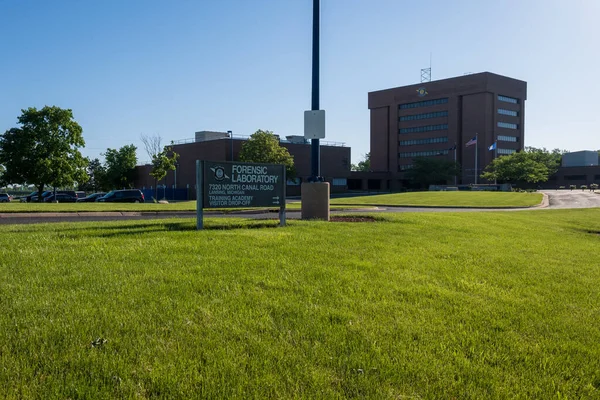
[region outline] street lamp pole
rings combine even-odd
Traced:
[[[312,58],[312,101],[311,110],[319,110],[319,46],[320,24],[320,0],[313,0],[313,35]],[[320,139],[311,139],[311,180],[314,182],[321,180],[320,173]]]
[[[226,132],[229,134],[230,140],[230,161],[233,161],[233,138],[232,131],[230,130]]]

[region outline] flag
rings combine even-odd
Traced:
[[[490,147],[489,145],[488,150],[491,151],[496,149],[496,142],[494,142]]]
[[[451,147],[447,150],[451,151],[456,150],[457,147],[455,143],[454,146]]]
[[[466,147],[470,147],[469,146],[477,144],[477,136],[474,137],[466,143]]]

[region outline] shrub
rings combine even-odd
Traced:
[[[587,185],[582,185],[579,187],[583,190],[586,190],[588,188]]]
[[[594,183],[590,185],[590,190],[593,191],[597,190],[599,186],[599,185]]]
[[[559,189],[565,189],[565,186],[560,186]]]
[[[576,189],[576,185],[571,185],[569,186],[570,190],[572,190]]]

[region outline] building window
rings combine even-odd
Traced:
[[[400,121],[408,121],[426,119],[432,118],[447,117],[448,115],[448,111],[439,111],[441,112],[436,112],[419,114],[403,116],[400,117]]]
[[[498,97],[497,97],[499,101],[508,102],[508,103],[517,104],[519,103],[519,100],[515,98],[508,97],[506,96],[498,95]]]
[[[416,133],[433,131],[440,130],[447,130],[448,128],[448,124],[441,124],[437,125],[431,125],[409,128],[401,128],[399,131],[400,134]]]
[[[402,146],[419,145],[425,144],[440,143],[447,143],[448,141],[448,137],[438,137],[434,138],[419,139],[407,140],[403,140],[398,143]]]
[[[497,126],[501,128],[514,129],[518,129],[518,125],[516,124],[503,122],[499,122],[498,121]]]
[[[405,171],[413,168],[413,164],[407,164],[405,165],[399,165],[398,168],[399,171]]]
[[[347,179],[345,178],[333,178],[332,185],[335,186],[346,186],[347,184]]]
[[[516,150],[512,149],[497,148],[497,154],[501,154],[506,155],[512,154],[516,152]]]
[[[436,156],[447,155],[449,150],[445,149],[443,150],[428,151],[412,152],[403,152],[399,153],[399,158],[404,158],[423,157]]]
[[[498,110],[498,114],[510,116],[514,116],[516,117],[518,116],[518,112],[516,111],[504,109],[499,108]]]
[[[518,142],[518,138],[514,136],[512,136],[498,135],[497,138],[498,141],[513,142]]]
[[[436,105],[440,104],[444,104],[448,102],[448,98],[441,98],[443,99],[438,99],[423,101],[411,103],[407,103],[399,105],[400,110],[401,109],[407,109],[423,107]]]
[[[565,174],[564,179],[569,181],[582,180],[586,180],[586,175],[566,175]]]

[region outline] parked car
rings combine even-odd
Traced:
[[[12,197],[6,193],[0,193],[0,203],[9,202],[12,200]]]
[[[137,189],[131,189],[127,190],[115,190],[108,193],[104,196],[97,199],[96,201],[101,202],[123,202],[142,203],[145,201],[143,193]]]
[[[44,198],[43,202],[47,202],[51,203],[56,201],[60,203],[67,202],[76,202],[77,198],[66,193],[57,193],[56,195],[52,194]]]
[[[75,194],[77,198],[78,199],[86,197],[86,195],[84,191],[76,191]]]
[[[58,194],[66,194],[72,197],[76,198],[75,191],[70,190],[59,190],[55,192]],[[54,193],[53,189],[49,191],[44,191],[42,194],[42,202],[46,202],[46,198],[54,194]],[[30,201],[33,202],[38,202],[38,197],[36,191],[36,195],[32,196]]]
[[[33,197],[38,195],[38,193],[39,192],[35,191],[26,196],[20,197],[20,202],[31,202],[31,201]]]
[[[77,199],[77,202],[94,202],[99,198],[104,196],[107,194],[104,192],[97,192],[99,193],[94,193],[86,197],[80,198]]]
[[[43,202],[45,198],[50,195],[53,194],[53,191],[46,191],[42,192],[42,200]],[[38,194],[36,191],[35,193],[32,197],[31,195],[30,201],[29,199],[28,202],[38,202]]]

